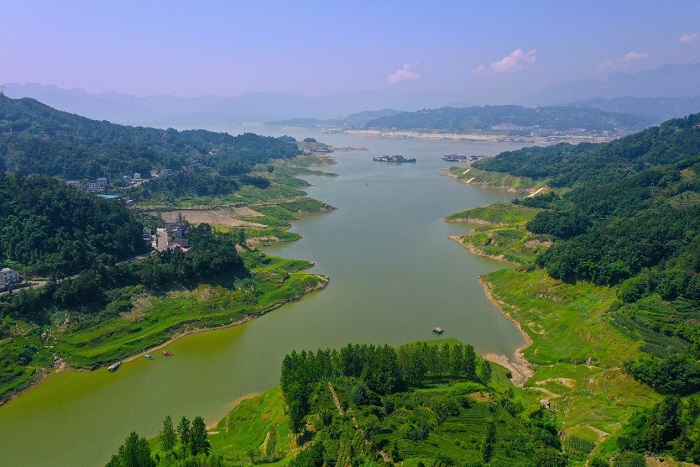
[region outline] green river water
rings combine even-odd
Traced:
[[[202,415],[209,424],[224,416],[237,398],[276,386],[282,357],[294,349],[338,348],[350,342],[397,345],[423,339],[440,339],[430,332],[438,324],[446,329],[444,335],[473,344],[479,353],[496,352],[509,355],[523,342],[518,330],[487,301],[477,276],[504,267],[501,263],[473,256],[447,236],[466,233],[469,228],[440,221],[444,216],[463,209],[512,199],[513,195],[501,191],[476,188],[440,175],[447,163],[440,159],[444,153],[480,153],[492,155],[519,147],[512,144],[418,140],[319,134],[314,137],[339,147],[364,147],[370,150],[333,153],[338,163],[321,170],[337,173],[338,177],[309,177],[308,195],[339,208],[331,213],[305,216],[292,229],[304,236],[299,242],[266,248],[269,253],[285,257],[307,259],[318,263],[312,271],[331,277],[327,288],[242,326],[190,335],[167,346],[175,355],[166,359],[157,351],[152,362],[141,357],[125,364],[114,374],[102,369],[92,372],[69,371],[50,375],[45,381],[0,408],[0,466],[103,466],[132,430],[147,438],[156,435],[166,414],[177,419]],[[372,162],[372,155],[399,154],[417,158],[417,163],[397,165]]]

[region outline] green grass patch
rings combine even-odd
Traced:
[[[471,167],[466,168],[460,167],[451,167],[449,170],[450,175],[459,180],[466,181],[470,183],[512,190],[521,190],[532,191],[547,184],[547,180],[543,181],[536,181],[527,177],[517,177],[506,173],[486,171],[481,170]]]
[[[540,210],[540,209],[523,206],[510,203],[497,203],[486,206],[469,209],[445,217],[445,220],[450,221],[469,222],[478,224],[495,225],[524,224],[533,218]]]
[[[296,444],[293,436],[290,431],[281,390],[277,387],[251,399],[244,400],[236,407],[210,431],[209,440],[212,447],[212,451],[224,456],[225,461],[249,463],[253,460],[261,461],[266,460],[268,464],[273,460],[282,458],[296,451]],[[270,440],[271,435],[276,437],[274,454],[270,456],[268,452],[272,446]]]
[[[568,284],[549,278],[542,269],[529,272],[507,269],[488,274],[484,278],[493,296],[510,316],[517,320],[534,343],[524,351],[525,357],[533,363],[534,375],[525,386],[536,397],[549,400],[562,423],[563,431],[594,442],[599,450],[608,451],[614,444],[614,439],[635,409],[641,406],[650,406],[659,400],[659,395],[621,371],[622,363],[640,356],[639,343],[618,330],[607,310],[616,299],[615,290],[586,283]]]

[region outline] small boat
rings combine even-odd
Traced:
[[[153,358],[150,354],[145,354],[145,358],[146,358],[150,360],[154,359]]]
[[[439,335],[443,333],[444,332],[444,328],[438,326],[433,329],[432,332]]]
[[[166,356],[171,356],[174,354],[170,351],[163,351],[163,355]]]
[[[120,367],[121,363],[122,362],[116,362],[108,367],[108,369],[110,372],[114,372]]]

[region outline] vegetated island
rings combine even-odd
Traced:
[[[13,100],[0,95],[0,163],[14,174],[0,174],[0,191],[4,198],[0,231],[0,262],[4,268],[0,306],[0,402],[39,382],[46,373],[56,368],[93,369],[122,361],[193,331],[239,324],[324,287],[329,278],[305,272],[313,263],[267,256],[255,245],[299,239],[299,235],[288,232],[289,222],[305,212],[324,212],[334,208],[305,196],[299,174],[332,176],[309,167],[332,163],[323,144],[299,142],[290,137],[272,138],[249,134],[236,137],[204,131],[179,131],[129,127],[96,121],[58,111],[30,99]]]
[[[597,456],[621,464],[629,458],[660,457],[695,463],[700,462],[696,423],[700,368],[697,362],[699,304],[700,226],[700,114],[667,122],[613,142],[597,145],[562,145],[508,152],[472,165],[477,172],[463,174],[464,169],[450,169],[457,178],[472,182],[474,176],[514,177],[519,188],[531,184],[543,188],[538,195],[450,215],[445,220],[475,222],[473,233],[455,239],[475,253],[508,261],[516,266],[483,276],[482,281],[496,305],[519,324],[533,344],[522,351],[534,373],[525,384],[525,391],[545,395],[562,428],[562,438],[579,437],[591,443],[588,458],[569,460],[569,465],[581,465]]]

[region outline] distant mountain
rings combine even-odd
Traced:
[[[401,113],[372,120],[365,125],[364,129],[451,132],[456,133],[474,131],[494,131],[520,134],[562,132],[623,134],[643,129],[653,122],[649,117],[613,112],[606,112],[598,109],[568,106],[529,108],[511,105],[458,108],[444,108]]]
[[[598,98],[609,99],[631,96],[643,98],[652,97],[660,97],[679,98],[687,96],[700,96],[700,63],[695,64],[668,64],[652,70],[646,70],[633,73],[614,73],[604,80],[581,80],[565,82],[547,87],[522,101],[522,105],[556,105]]]
[[[329,127],[346,129],[357,128],[361,128],[369,122],[378,118],[396,115],[402,113],[402,111],[391,109],[383,109],[376,111],[365,111],[352,114],[344,118],[331,119],[327,120],[321,120],[317,118],[300,118],[267,122],[264,124],[268,126],[289,127],[316,128],[329,128]]]
[[[610,112],[619,112],[647,116],[656,119],[659,123],[672,118],[678,118],[687,116],[687,115],[700,112],[700,96],[694,97],[664,98],[656,97],[652,98],[624,97],[612,99],[603,99],[599,98],[575,102],[570,105],[594,108]]]
[[[181,129],[204,128],[217,131],[223,131],[239,127],[244,123],[295,119],[305,115],[321,119],[332,119],[369,110],[388,108],[411,110],[441,106],[450,101],[449,96],[438,93],[408,94],[395,94],[376,91],[360,91],[313,97],[297,93],[269,93],[249,92],[233,97],[225,97],[213,95],[191,98],[181,98],[170,96],[157,96],[139,97],[116,93],[91,94],[81,89],[64,89],[49,85],[35,84],[6,84],[4,94],[12,98],[29,97],[40,101],[54,108],[98,120],[105,120],[122,124]]]

